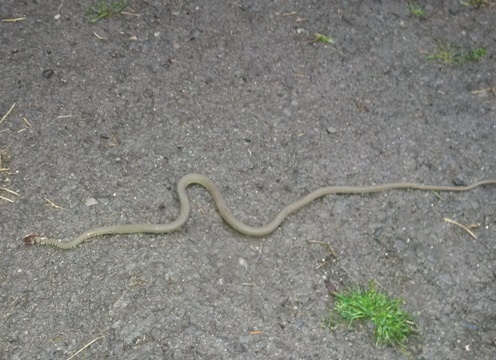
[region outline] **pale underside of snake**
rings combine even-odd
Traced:
[[[169,233],[177,230],[183,226],[189,217],[191,209],[190,201],[185,188],[192,184],[198,184],[206,188],[211,195],[221,216],[232,228],[245,235],[256,237],[260,237],[270,234],[275,231],[290,214],[300,209],[313,201],[326,195],[335,194],[361,194],[403,189],[444,192],[461,192],[485,185],[496,185],[496,178],[479,181],[467,186],[446,186],[428,185],[406,182],[382,184],[369,186],[328,186],[316,190],[283,208],[272,221],[262,227],[254,227],[247,225],[235,218],[228,208],[225,201],[216,185],[204,175],[191,173],[184,176],[178,183],[177,192],[180,202],[180,214],[176,220],[167,224],[135,224],[110,226],[95,228],[87,231],[71,241],[63,242],[52,239],[41,238],[34,241],[30,239],[29,244],[49,245],[64,250],[72,249],[89,239],[97,236],[115,234],[152,233],[156,234]]]

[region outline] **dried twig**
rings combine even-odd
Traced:
[[[19,301],[19,297],[16,297],[11,303],[9,306],[10,306],[10,310],[9,308],[8,312],[2,313],[0,313],[0,317],[5,318],[7,318],[12,312],[12,311],[16,305]]]
[[[18,197],[20,196],[19,194],[11,190],[6,188],[0,187],[0,191],[3,191]],[[6,201],[13,203],[15,201],[11,199],[3,196],[0,196],[0,199]]]
[[[3,161],[6,160],[7,156],[7,151],[5,150],[0,150],[0,172],[7,172],[11,170],[6,165],[4,168],[4,164]]]
[[[490,87],[488,88],[481,89],[473,91],[472,90],[472,94],[476,94],[486,92],[496,92],[496,87]]]
[[[323,246],[333,257],[337,259],[337,254],[333,247],[328,243],[316,240],[306,240],[307,243],[312,244],[319,244]]]
[[[3,122],[13,109],[15,105],[15,102],[8,111],[0,120],[0,125]]]
[[[61,0],[61,2],[57,10],[57,14],[59,14],[61,9],[63,5],[65,0]]]
[[[14,202],[14,201],[8,198],[1,196],[0,195],[0,199],[6,201],[10,202]]]
[[[47,198],[45,196],[45,200],[53,207],[58,209],[67,210],[61,206],[57,205],[53,202]]]
[[[455,221],[448,218],[444,218],[444,220],[445,222],[453,224],[458,226],[464,230],[469,234],[475,239],[477,239],[477,237],[475,233],[473,232],[467,227]]]
[[[5,22],[15,22],[22,21],[26,19],[26,17],[21,17],[19,18],[13,18],[3,19],[0,21]]]
[[[22,120],[26,123],[28,127],[32,127],[31,123],[28,121],[26,117],[25,118],[24,116]]]
[[[0,190],[7,192],[11,194],[19,197],[20,195],[17,193],[7,188],[0,187]]]
[[[106,40],[109,38],[103,37],[99,35],[95,32],[92,33],[99,39],[102,40]]]
[[[87,344],[71,356],[66,360],[71,360],[73,358],[78,354],[88,347],[96,341],[103,338],[105,336],[101,336],[97,338],[96,338]]]

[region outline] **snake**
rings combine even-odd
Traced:
[[[180,203],[180,215],[173,221],[166,224],[132,224],[98,227],[87,231],[70,241],[62,242],[54,239],[42,238],[35,240],[25,241],[28,245],[33,244],[46,245],[65,250],[73,249],[90,238],[104,235],[145,233],[158,234],[171,233],[181,228],[189,218],[191,210],[191,203],[186,190],[189,186],[195,184],[203,186],[210,194],[216,206],[219,213],[226,223],[241,234],[256,237],[262,237],[273,233],[289,215],[297,211],[317,199],[327,195],[336,194],[362,194],[406,189],[439,192],[464,192],[485,185],[496,185],[496,178],[482,180],[466,186],[449,186],[427,185],[411,182],[388,183],[368,186],[331,186],[323,187],[313,191],[285,207],[266,225],[258,227],[249,226],[236,218],[229,209],[220,191],[213,181],[201,174],[191,173],[182,177],[177,185],[177,193]]]

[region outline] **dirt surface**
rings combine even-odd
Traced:
[[[359,196],[330,196],[317,201],[287,219],[275,233],[259,240],[238,234],[221,221],[207,193],[199,186],[188,189],[194,204],[190,220],[180,231],[167,235],[123,235],[98,238],[66,252],[47,247],[23,246],[22,238],[30,233],[67,240],[95,226],[138,222],[168,223],[179,213],[175,186],[183,174],[200,172],[215,180],[236,216],[253,225],[264,224],[284,206],[313,190],[326,185],[364,185],[402,181],[456,186],[496,176],[496,98],[490,88],[496,86],[496,8],[471,9],[455,1],[428,1],[425,20],[412,16],[403,1],[131,1],[125,13],[92,24],[83,16],[91,2],[2,0],[0,8],[1,19],[26,17],[18,22],[0,22],[0,118],[13,108],[0,124],[1,168],[0,186],[20,194],[1,191],[0,208],[0,359],[67,359],[81,349],[76,359],[492,359],[496,353],[496,186],[485,186],[463,194],[401,191]],[[340,289],[376,281],[382,291],[405,300],[405,309],[414,315],[420,332],[404,349],[376,347],[369,324],[350,328],[342,325],[331,331],[322,326],[334,304],[323,283],[327,278]],[[452,66],[425,59],[436,50],[440,38],[468,47],[486,46],[487,54],[481,61]],[[476,240],[460,228],[442,221],[446,217],[467,225],[477,223]],[[332,37],[334,44],[312,43],[316,32]],[[326,247],[307,240],[329,243],[337,253],[335,260]]]

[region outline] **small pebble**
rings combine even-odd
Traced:
[[[197,28],[193,28],[190,32],[189,34],[190,40],[194,40],[200,36],[202,31],[201,31]]]
[[[399,240],[395,240],[394,247],[399,251],[400,251],[404,250],[407,246],[405,242],[401,240],[397,239]]]
[[[241,336],[239,338],[240,343],[243,344],[250,343],[253,339],[253,337],[250,333],[249,335]]]
[[[479,329],[479,328],[476,324],[468,322],[466,322],[462,325],[467,329],[473,331],[478,331]]]
[[[427,257],[430,262],[437,263],[439,259],[438,253],[434,250],[430,251]]]
[[[97,199],[93,198],[86,198],[84,202],[86,206],[93,206],[98,204],[99,203]]]
[[[305,321],[301,318],[297,318],[296,320],[295,318],[294,324],[296,327],[301,329],[301,328],[305,326]]]
[[[43,76],[48,79],[54,74],[54,71],[50,69],[46,69],[44,70],[43,71]]]
[[[238,260],[239,265],[240,265],[246,269],[248,269],[248,264],[247,260],[241,257]]]
[[[234,346],[234,350],[239,353],[243,353],[246,352],[246,348],[243,344],[239,343],[238,343]]]
[[[456,178],[452,181],[455,186],[467,186],[467,183],[463,180],[459,178]]]

